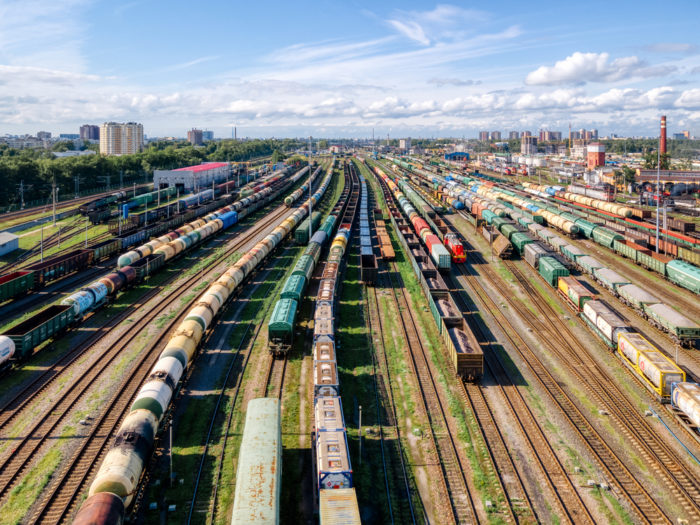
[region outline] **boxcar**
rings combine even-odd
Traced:
[[[245,425],[239,453],[236,473],[235,494],[231,521],[232,525],[240,525],[254,523],[279,524],[279,514],[281,487],[282,461],[281,419],[279,399],[274,398],[259,398],[248,401]]]
[[[700,269],[686,262],[677,260],[673,260],[666,265],[666,269],[668,277],[671,281],[696,293],[700,293]]]
[[[556,259],[552,257],[545,256],[539,259],[539,273],[552,287],[556,287],[558,282],[559,277],[569,276],[569,270]]]
[[[306,279],[304,275],[291,275],[287,280],[281,292],[280,297],[283,299],[293,299],[300,302],[303,297],[304,290],[306,286]]]
[[[276,304],[273,310],[268,326],[268,339],[270,348],[273,353],[285,352],[291,345],[293,341],[294,326],[297,312],[298,303],[292,299],[280,299]]]

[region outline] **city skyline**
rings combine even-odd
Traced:
[[[520,131],[545,129],[561,131],[596,128],[603,135],[656,136],[660,114],[668,115],[670,135],[686,130],[695,136],[700,125],[700,43],[692,28],[700,7],[694,2],[677,2],[663,11],[653,2],[619,3],[588,2],[585,6],[551,4],[536,11],[521,3],[506,1],[483,10],[429,2],[343,3],[305,4],[238,5],[214,1],[199,11],[186,4],[140,3],[111,4],[86,0],[4,2],[0,24],[0,134],[34,134],[40,130],[77,133],[82,124],[116,120],[142,122],[147,136],[182,136],[189,128],[211,129],[217,137],[228,137],[236,125],[239,137],[299,136],[350,137],[385,136],[477,136],[480,130]]]

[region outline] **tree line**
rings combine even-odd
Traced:
[[[126,184],[147,182],[152,179],[154,169],[173,169],[210,161],[244,162],[252,159],[270,156],[276,151],[275,159],[282,159],[285,152],[297,148],[300,144],[293,139],[275,140],[269,139],[245,141],[224,140],[208,142],[203,146],[195,147],[186,142],[159,141],[148,144],[143,151],[132,155],[114,156],[90,155],[56,158],[52,151],[27,149],[19,150],[0,144],[0,207],[16,209],[20,204],[19,186],[24,186],[24,202],[51,200],[51,186],[55,182],[60,195],[72,195],[77,191],[96,190],[120,183]],[[54,151],[70,149],[71,145],[54,146]]]

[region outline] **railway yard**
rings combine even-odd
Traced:
[[[438,162],[357,151],[353,157],[318,156],[309,163],[262,171],[238,184],[226,181],[186,195],[173,187],[104,193],[63,205],[56,224],[35,222],[47,215],[45,208],[0,215],[0,227],[21,228],[19,254],[0,259],[0,523],[512,523],[700,523],[700,236],[668,229],[657,241],[641,209],[571,193],[565,188],[499,178]]]

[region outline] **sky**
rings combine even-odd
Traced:
[[[601,135],[657,135],[660,114],[668,117],[669,134],[686,129],[700,137],[700,2],[696,0],[651,1],[643,0],[453,2],[332,0],[324,1],[204,1],[0,0],[0,135],[47,132],[77,134],[80,124],[112,121],[141,121],[148,136],[184,136],[191,127],[213,130],[216,137],[230,137],[235,125],[239,137],[371,137],[373,132],[380,137],[476,137],[479,130],[539,130],[598,129]]]

